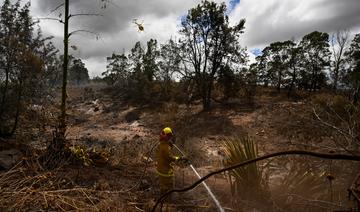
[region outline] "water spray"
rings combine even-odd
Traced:
[[[208,186],[205,182],[204,180],[202,183],[202,184],[205,188],[208,193],[214,202],[218,209],[218,211],[223,212],[224,212],[224,210],[220,203],[213,193],[212,192]],[[201,176],[200,175],[191,163],[190,162],[190,167],[196,175],[199,178],[197,179],[201,179]],[[179,147],[177,147],[174,143],[173,146],[185,157],[187,156],[181,151]]]

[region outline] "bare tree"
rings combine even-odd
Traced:
[[[332,50],[333,64],[332,75],[331,73],[333,80],[333,89],[336,90],[338,85],[339,77],[340,73],[339,73],[341,70],[345,60],[344,57],[345,50],[349,42],[349,30],[339,30],[334,34],[332,36],[331,42]]]
[[[60,124],[60,134],[63,138],[65,136],[66,128],[66,100],[67,96],[66,91],[67,82],[68,62],[68,44],[69,34],[68,30],[69,22],[69,0],[65,0],[65,7],[64,28],[64,51],[63,72],[62,93],[61,103],[61,107]]]
[[[50,14],[54,12],[64,6],[64,19],[47,17],[42,19],[54,20],[64,24],[64,48],[63,67],[62,92],[59,121],[59,132],[58,136],[65,137],[66,129],[66,109],[67,89],[68,71],[69,57],[68,53],[69,41],[69,37],[77,33],[82,32],[88,33],[96,35],[97,40],[99,38],[98,34],[94,32],[82,29],[69,32],[69,25],[70,19],[74,17],[85,16],[100,16],[102,15],[89,13],[70,14],[69,7],[69,0],[64,0],[64,3],[59,4],[55,9],[51,10]],[[105,8],[106,6],[107,0],[102,0],[100,1],[103,5],[100,7]]]

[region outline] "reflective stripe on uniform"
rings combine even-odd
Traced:
[[[157,170],[156,169],[156,173],[161,176],[166,177],[170,177],[174,176],[174,174],[171,170],[169,173],[162,173]]]

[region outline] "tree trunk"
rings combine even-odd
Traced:
[[[206,85],[203,93],[203,111],[210,111],[211,107],[211,93],[212,89],[211,84],[207,84],[206,82],[207,87]]]
[[[5,109],[5,105],[6,95],[8,87],[9,79],[9,75],[11,68],[11,58],[12,60],[11,56],[12,56],[10,48],[10,37],[12,33],[12,30],[10,30],[7,35],[7,44],[6,48],[8,52],[7,52],[6,56],[6,60],[7,64],[6,65],[5,74],[6,74],[4,91],[2,95],[0,109],[0,120],[2,123],[2,117]],[[1,123],[0,125],[1,127]]]
[[[279,70],[278,75],[278,80],[277,89],[280,94],[281,85],[281,81],[282,75],[281,77],[281,73]]]
[[[317,74],[317,70],[316,67],[313,67],[312,76],[310,90],[310,92],[314,92],[316,89]]]
[[[6,72],[5,84],[4,91],[2,94],[0,109],[0,119],[2,123],[2,117],[5,107],[6,93],[7,93],[9,78],[9,67],[7,67]]]
[[[19,84],[19,89],[18,93],[17,102],[16,110],[15,119],[12,129],[9,135],[12,136],[15,132],[17,128],[19,120],[21,105],[21,101],[23,86],[22,87],[23,83],[21,78]]]
[[[333,89],[336,90],[337,90],[338,79],[339,71],[339,64],[340,66],[339,62],[337,62],[334,70],[334,80]]]
[[[63,70],[63,74],[62,93],[61,106],[60,111],[61,109],[60,122],[60,128],[59,130],[60,136],[65,137],[66,127],[66,110],[67,86],[68,65],[68,41],[69,35],[68,31],[69,17],[69,0],[65,0],[65,13],[64,34],[64,53]]]
[[[206,96],[203,96],[203,111],[209,111],[211,106],[211,100],[208,95],[204,95]]]
[[[296,70],[297,69],[293,68],[292,78],[290,86],[288,92],[287,96],[289,97],[287,98],[290,98],[292,90],[293,90],[293,87],[295,83],[296,79]]]
[[[355,104],[358,102],[360,93],[360,85],[358,85],[357,88],[354,89],[352,96],[352,103]]]

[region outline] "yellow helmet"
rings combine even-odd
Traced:
[[[162,132],[166,135],[172,134],[170,135],[174,134],[173,133],[171,128],[169,127],[167,127],[163,129]]]

